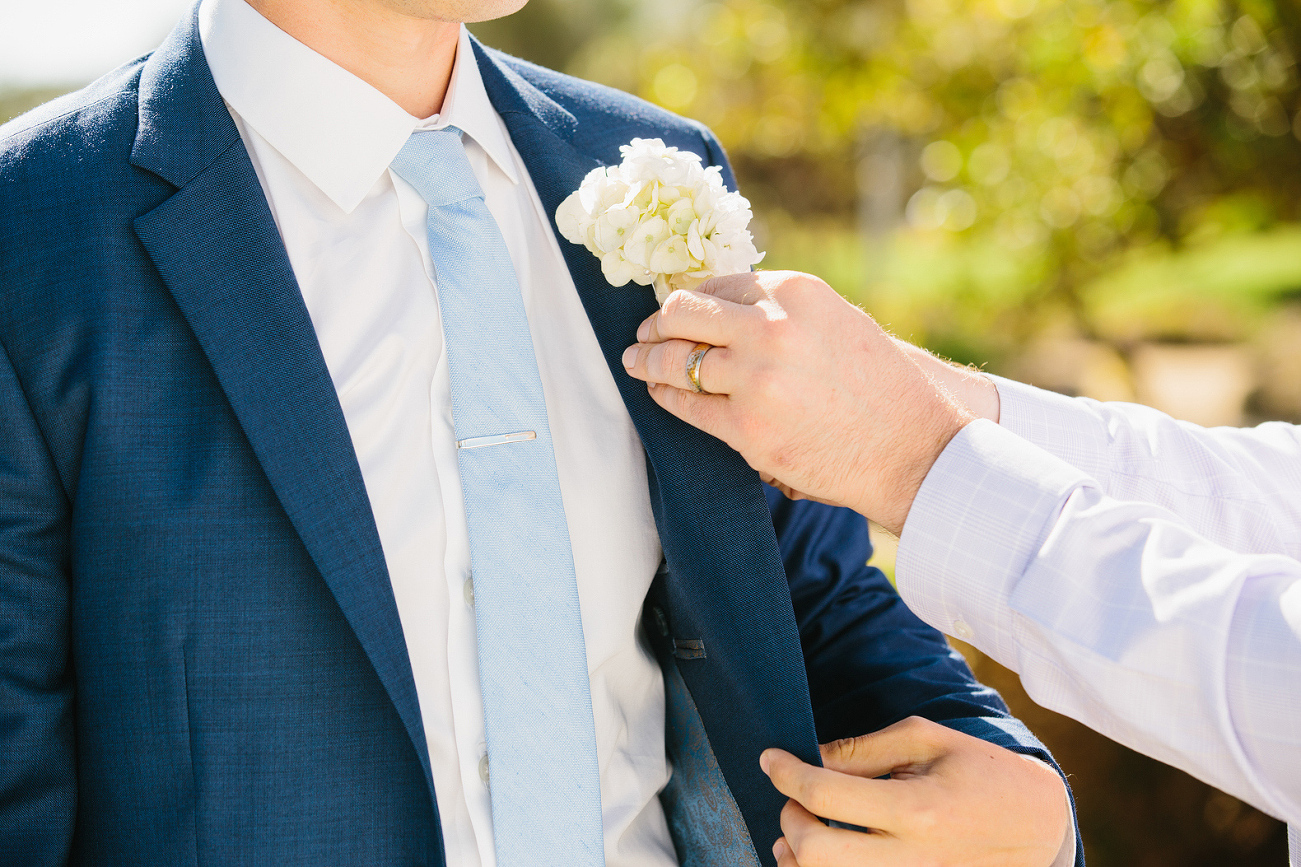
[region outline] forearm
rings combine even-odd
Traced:
[[[963,405],[976,417],[999,423],[1001,414],[1000,393],[993,379],[979,370],[944,360],[922,348],[897,338],[892,338],[895,344],[924,371],[933,383],[947,392],[958,402]]]
[[[1244,556],[1212,543],[1171,512],[1149,504],[1114,500],[1080,471],[990,424],[979,421],[954,440],[924,482],[901,540],[897,570],[900,592],[925,621],[967,640],[1018,672],[1035,701],[1074,717],[1125,744],[1177,766],[1284,819],[1301,819],[1301,736],[1294,727],[1301,714],[1301,694],[1278,687],[1301,676],[1301,563],[1281,556]]]

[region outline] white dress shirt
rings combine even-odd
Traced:
[[[206,58],[261,181],[336,388],[371,503],[408,649],[428,746],[448,864],[464,867],[495,865],[489,795],[482,770],[485,747],[467,533],[450,408],[450,382],[426,233],[426,204],[387,168],[413,130],[455,125],[464,131],[468,158],[506,241],[519,280],[545,395],[579,590],[594,713],[608,866],[663,867],[677,863],[658,795],[669,777],[664,744],[664,691],[661,672],[639,632],[639,613],[662,554],[652,518],[642,448],[590,326],[528,173],[485,91],[467,34],[462,28],[451,85],[440,114],[424,120],[412,117],[378,91],[277,28],[241,0],[202,0],[199,29]]]
[[[1019,672],[1030,697],[1142,752],[1165,761],[1291,824],[1292,865],[1301,865],[1301,539],[1301,428],[1276,422],[1250,429],[1201,428],[1138,405],[1068,398],[997,378],[1001,404],[1000,425],[981,420],[966,427],[942,453],[918,493],[901,537],[896,568],[900,594],[921,618]]]

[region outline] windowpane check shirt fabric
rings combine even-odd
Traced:
[[[1292,864],[1301,863],[1296,830],[1301,821],[1301,428],[1276,422],[1249,429],[1201,428],[1138,405],[1068,398],[996,378],[1002,405],[1000,425],[981,420],[965,428],[944,451],[920,489],[901,538],[897,568],[900,594],[925,621],[976,646],[1019,673],[1034,700],[1079,720],[1120,742],[1178,767],[1291,824]]]

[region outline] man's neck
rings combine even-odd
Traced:
[[[406,15],[384,4],[351,0],[247,0],[251,6],[280,29],[382,92],[414,117],[423,118],[439,112],[449,85],[459,37],[460,23]]]

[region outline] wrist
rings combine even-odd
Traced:
[[[911,438],[913,447],[898,460],[892,472],[884,475],[888,480],[877,493],[868,492],[869,496],[877,501],[876,507],[870,511],[858,510],[895,535],[900,536],[922,485],[936,462],[959,432],[978,417],[948,394],[941,394],[929,423]]]
[[[973,367],[960,365],[940,358],[921,348],[893,337],[895,342],[930,379],[968,409],[974,417],[987,419],[998,424],[1000,416],[1000,396],[993,379]]]
[[[962,401],[976,418],[983,418],[998,424],[1001,413],[1001,402],[999,392],[993,379],[980,371],[969,367],[955,368],[959,381],[957,397]]]

